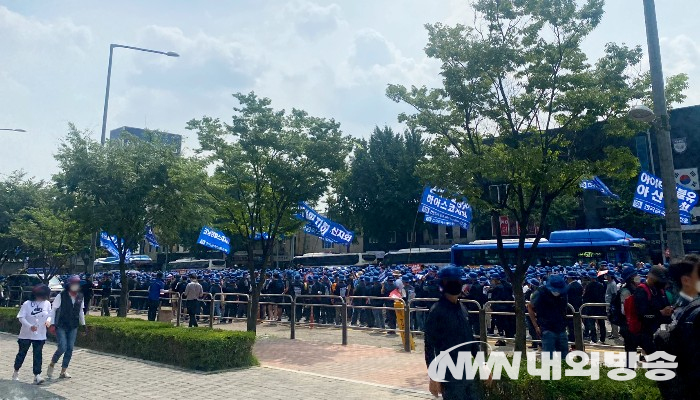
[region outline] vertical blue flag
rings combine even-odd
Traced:
[[[154,233],[151,226],[150,225],[146,225],[145,232],[145,236],[144,236],[147,242],[151,245],[157,248],[160,247],[160,246]]]

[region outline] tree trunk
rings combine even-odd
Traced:
[[[125,263],[124,256],[120,256],[120,265],[119,263],[121,286],[119,307],[117,317],[125,317],[127,316],[129,296],[128,295],[128,280],[126,274]]]
[[[247,326],[247,331],[252,332],[256,332],[257,326],[257,321],[259,310],[260,292],[257,288],[258,285],[253,282],[251,296],[251,300],[249,303],[250,307],[248,311]]]
[[[515,300],[515,309],[516,327],[514,352],[521,352],[525,357],[526,347],[526,333],[527,327],[525,319],[527,310],[523,292],[522,283],[524,274],[516,271],[514,275],[515,279],[512,283],[513,287],[513,292]]]
[[[260,270],[260,284],[255,282],[255,268],[253,244],[249,241],[247,245],[248,261],[248,269],[250,276],[250,283],[251,289],[248,314],[247,319],[247,331],[252,332],[256,332],[257,326],[257,319],[259,311],[260,290],[264,281],[264,270]]]

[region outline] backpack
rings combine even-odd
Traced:
[[[628,328],[631,333],[636,335],[641,333],[642,327],[642,322],[637,312],[635,303],[634,298],[634,292],[625,300],[624,305],[625,315],[627,323]],[[638,288],[642,288],[646,293],[648,300],[651,300],[652,295],[650,288],[646,284],[642,283],[643,284],[639,284]]]
[[[610,305],[607,312],[607,317],[611,324],[619,326],[627,326],[627,321],[625,315],[622,311],[622,307],[621,296],[622,289],[618,290],[611,300]]]

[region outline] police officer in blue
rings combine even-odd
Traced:
[[[466,308],[458,301],[462,290],[462,270],[456,267],[451,266],[441,269],[438,275],[439,284],[442,291],[439,301],[432,306],[425,321],[425,361],[428,366],[441,352],[454,347],[474,340],[473,333]],[[459,377],[452,376],[448,369],[445,375],[446,382],[442,383],[430,380],[430,392],[434,395],[442,394],[444,400],[467,400],[476,398],[474,392],[475,386],[472,381],[468,380],[463,376]],[[449,355],[456,364],[459,351],[471,351],[474,355],[479,349],[478,342],[463,346],[450,351]]]

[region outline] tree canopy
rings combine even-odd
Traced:
[[[475,207],[496,216],[506,213],[524,227],[536,220],[541,228],[530,251],[525,250],[526,229],[520,229],[518,250],[514,270],[508,269],[499,230],[497,236],[502,263],[514,287],[518,323],[516,349],[522,351],[525,347],[524,302],[520,285],[546,227],[548,215],[556,198],[576,192],[581,178],[597,175],[627,180],[638,172],[638,161],[626,146],[619,145],[636,133],[635,127],[626,115],[631,104],[645,100],[648,94],[648,82],[645,75],[639,73],[642,56],[641,48],[610,43],[605,46],[604,56],[590,64],[580,45],[600,22],[603,16],[603,0],[512,1],[478,0],[473,3],[476,18],[473,26],[433,24],[426,26],[429,38],[425,50],[427,55],[441,62],[442,87],[434,89],[388,85],[387,94],[391,99],[411,105],[416,112],[401,114],[399,118],[433,135],[429,161],[420,166],[422,176],[447,188],[465,193]]]
[[[350,148],[350,140],[342,135],[339,124],[334,120],[311,116],[303,110],[293,109],[289,112],[272,108],[270,99],[262,98],[251,92],[247,94],[237,93],[232,96],[239,102],[230,124],[216,118],[206,117],[188,122],[188,128],[198,134],[200,145],[199,152],[214,170],[207,183],[207,193],[211,197],[214,211],[214,225],[239,238],[248,256],[248,268],[252,277],[255,271],[254,250],[259,247],[262,251],[261,277],[267,268],[274,244],[283,235],[293,234],[302,224],[294,216],[298,210],[297,204],[302,201],[316,202],[327,192],[333,174],[343,168]],[[257,309],[260,291],[265,280],[261,279],[254,289],[252,303],[253,310]],[[256,312],[250,312],[247,329],[254,331],[256,324]]]

